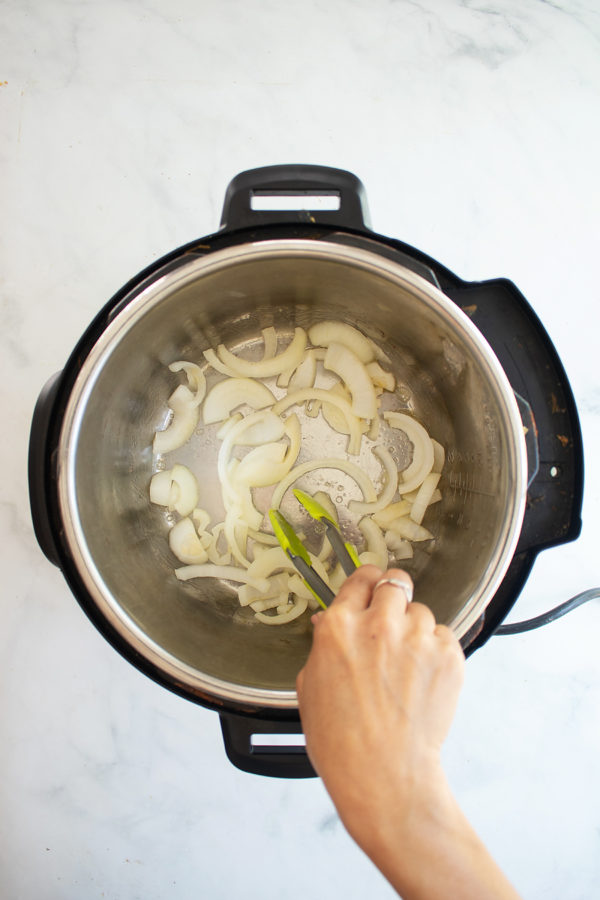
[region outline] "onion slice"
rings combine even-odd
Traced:
[[[199,496],[199,490],[197,480],[191,471],[185,465],[177,464],[170,470],[164,470],[155,474],[152,478],[150,484],[150,496],[151,502],[168,507],[171,510],[177,511],[181,516],[187,516],[197,507]]]
[[[420,526],[425,513],[431,501],[434,492],[441,477],[440,473],[430,473],[422,482],[410,511],[410,518]]]
[[[385,484],[383,489],[375,502],[363,502],[354,500],[350,501],[349,506],[350,511],[360,514],[365,515],[376,513],[388,506],[397,490],[398,482],[398,472],[395,461],[386,447],[379,445],[373,448],[373,454],[378,457],[385,471]]]
[[[248,570],[233,566],[221,566],[208,563],[207,564],[183,566],[175,569],[175,574],[178,579],[182,581],[205,577],[222,579],[242,583],[250,584],[260,592],[268,590],[268,581],[264,578],[256,578],[249,575]]]
[[[350,437],[348,452],[353,455],[357,455],[360,450],[360,444],[362,433],[361,424],[358,418],[352,411],[350,403],[344,398],[336,395],[325,389],[311,388],[305,388],[286,395],[272,407],[272,413],[280,414],[291,406],[301,404],[309,400],[319,400],[330,403],[339,408],[344,413],[348,426]]]
[[[191,518],[186,517],[182,519],[173,526],[169,533],[169,545],[171,550],[180,561],[187,564],[201,564],[207,561],[208,555],[199,538]]]
[[[287,623],[297,618],[305,612],[309,601],[304,597],[297,597],[289,611],[275,615],[267,615],[266,613],[256,612],[255,617],[260,621],[266,624],[273,625],[278,625]]]
[[[373,519],[368,517],[363,517],[358,524],[359,529],[363,535],[366,541],[367,547],[365,552],[369,553],[368,561],[385,571],[388,566],[388,549],[382,531]],[[362,563],[363,558],[361,553],[360,559]]]
[[[197,406],[203,401],[206,393],[206,379],[203,372],[197,364],[182,360],[173,362],[169,366],[170,371],[174,372],[184,371],[187,377],[188,383],[187,387],[182,385],[176,391],[183,387],[186,392],[185,396],[181,391],[179,396],[184,396],[190,405]],[[172,401],[174,395],[171,398]]]
[[[327,347],[334,343],[342,344],[350,350],[363,363],[367,363],[373,360],[374,356],[373,346],[370,340],[354,327],[345,323],[337,321],[325,321],[315,324],[310,328],[308,333],[310,341],[313,345],[320,347]]]
[[[286,370],[295,368],[299,365],[306,346],[307,339],[306,332],[301,327],[296,327],[293,339],[286,349],[281,353],[270,358],[257,361],[246,360],[238,357],[230,351],[221,343],[216,350],[221,363],[238,376],[260,378],[277,375]]]
[[[373,383],[365,367],[357,355],[344,345],[333,341],[328,347],[324,362],[325,368],[336,373],[344,383],[352,397],[351,406],[352,412],[360,418],[371,420],[377,415],[377,401]]]
[[[275,398],[272,393],[263,383],[250,378],[230,378],[219,382],[212,387],[205,399],[202,412],[204,424],[212,424],[227,419],[236,408],[242,405],[250,406],[253,410],[259,410],[271,406],[275,403]]]
[[[198,423],[199,417],[199,408],[186,401],[180,402],[177,396],[178,387],[169,400],[173,414],[172,418],[165,430],[155,432],[153,443],[153,451],[157,454],[165,454],[181,447],[190,439]],[[183,385],[179,387],[187,391]]]
[[[293,468],[285,478],[276,487],[271,500],[271,506],[276,509],[280,506],[283,497],[290,486],[302,476],[316,469],[323,468],[337,469],[347,474],[355,480],[363,494],[364,499],[369,502],[375,502],[377,494],[369,476],[360,468],[350,461],[342,458],[325,457],[307,461]]]
[[[409,466],[400,473],[401,479],[398,485],[399,494],[408,493],[421,485],[426,476],[431,472],[434,460],[434,451],[432,442],[425,428],[417,421],[408,415],[398,412],[384,412],[384,419],[393,427],[404,431],[413,445],[413,459]]]

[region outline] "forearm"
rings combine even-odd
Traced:
[[[418,796],[409,796],[400,792],[396,798],[391,785],[385,812],[372,816],[366,829],[364,816],[360,827],[348,827],[358,843],[398,892],[404,900],[447,900],[453,898],[464,900],[519,900],[519,896],[498,867],[466,819],[441,775],[434,789]]]

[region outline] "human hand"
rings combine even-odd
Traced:
[[[368,830],[378,828],[378,816],[389,816],[390,797],[408,807],[438,794],[446,786],[440,763],[440,750],[452,721],[463,679],[464,657],[456,636],[445,626],[437,625],[431,610],[417,602],[408,604],[404,589],[388,583],[377,584],[384,574],[374,566],[361,566],[348,578],[327,611],[314,616],[313,648],[297,680],[299,706],[309,756],[349,831],[363,847],[369,840]],[[401,580],[412,589],[411,579],[403,570],[391,569],[384,576]]]
[[[350,834],[405,900],[447,900],[448,896],[469,900],[520,900],[464,816],[450,790],[441,767],[440,751],[454,715],[464,673],[464,657],[458,640],[446,626],[436,624],[432,611],[420,603],[408,603],[406,591],[385,579],[399,580],[412,592],[412,581],[404,571],[393,569],[384,574],[373,566],[361,566],[348,578],[327,611],[315,614],[313,648],[297,679],[298,702],[309,756]]]

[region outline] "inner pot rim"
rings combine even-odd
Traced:
[[[463,607],[450,625],[460,640],[479,618],[504,577],[517,545],[525,509],[527,474],[527,458],[522,422],[511,385],[491,347],[469,318],[443,293],[419,275],[370,250],[308,239],[274,239],[229,247],[182,264],[179,268],[158,277],[129,301],[125,299],[83,362],[67,402],[58,445],[58,497],[65,538],[72,559],[93,603],[113,628],[129,646],[179,685],[184,684],[194,693],[249,707],[297,709],[297,692],[253,687],[213,677],[181,661],[148,636],[122,608],[106,585],[91,556],[78,512],[76,485],[77,440],[88,400],[98,378],[114,347],[150,309],[173,292],[210,273],[250,259],[257,260],[289,256],[326,259],[356,266],[386,278],[435,309],[446,321],[450,320],[472,350],[494,387],[494,393],[503,416],[509,443],[507,454],[513,463],[513,492],[501,538],[482,578],[478,602]]]

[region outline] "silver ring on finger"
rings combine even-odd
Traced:
[[[404,591],[408,604],[413,600],[413,587],[406,582],[397,578],[389,577],[382,577],[375,585],[373,589],[373,594],[381,585],[388,584],[394,587],[400,588]]]

